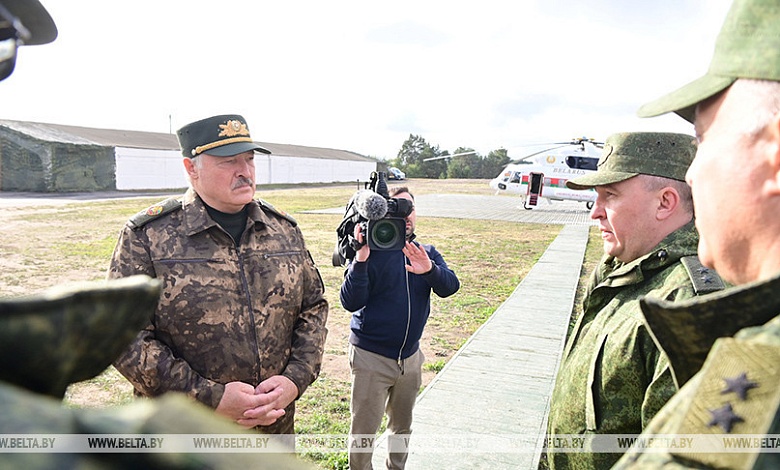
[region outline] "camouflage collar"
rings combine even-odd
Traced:
[[[614,258],[608,257],[600,264],[599,284],[617,287],[639,283],[644,279],[644,272],[663,268],[676,262],[684,256],[695,255],[698,243],[698,234],[692,221],[668,235],[649,253],[628,263],[623,263]]]
[[[675,382],[679,388],[700,370],[716,338],[734,336],[738,331],[748,327],[763,325],[780,314],[780,273],[771,279],[735,287],[710,294],[674,303],[657,299],[644,298],[640,302],[645,321],[657,344],[668,356]]]
[[[206,209],[205,204],[194,190],[188,189],[183,198],[183,205],[185,216],[185,228],[187,236],[192,236],[217,225],[217,223],[209,217]],[[268,222],[268,216],[260,209],[258,201],[254,201],[248,204],[247,218],[254,224],[259,227],[264,227]]]

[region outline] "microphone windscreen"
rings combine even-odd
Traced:
[[[370,220],[378,220],[383,218],[387,213],[388,208],[386,199],[374,191],[363,189],[356,193],[354,202],[357,212],[364,218]]]

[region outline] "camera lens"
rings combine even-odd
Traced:
[[[405,224],[403,219],[386,218],[374,221],[370,224],[369,235],[369,241],[371,249],[388,250],[393,250],[400,249],[404,246],[405,234]]]
[[[375,225],[373,235],[374,241],[381,246],[391,246],[398,235],[395,224],[386,221],[381,221]]]

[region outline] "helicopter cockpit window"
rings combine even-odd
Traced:
[[[597,170],[598,158],[592,157],[572,156],[568,156],[565,161],[570,168],[586,170]]]
[[[510,183],[520,183],[521,181],[521,176],[519,172],[514,172],[512,175],[512,177]]]

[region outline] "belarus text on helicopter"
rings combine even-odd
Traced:
[[[566,181],[597,170],[597,165],[603,143],[585,137],[573,139],[569,142],[557,142],[555,146],[526,156],[507,165],[500,175],[490,181],[490,186],[498,193],[518,194],[522,199],[524,208],[529,210],[537,206],[540,197],[551,201],[571,200],[585,202],[587,209],[591,209],[596,199],[596,193],[593,189],[583,190],[571,190],[566,187]],[[534,156],[533,163],[526,161]]]

